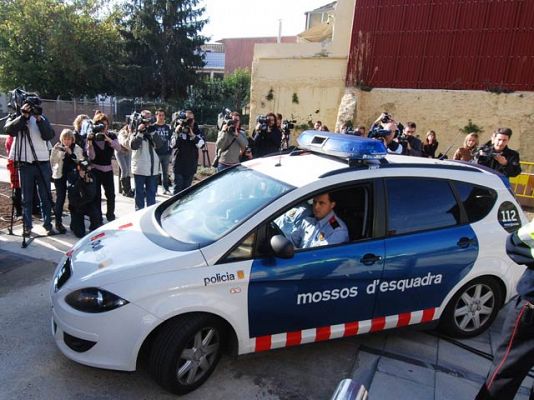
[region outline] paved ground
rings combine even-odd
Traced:
[[[406,329],[250,355],[235,359],[223,358],[214,374],[203,387],[183,399],[329,399],[339,380],[347,377],[366,378],[370,383],[370,400],[410,400],[417,399],[453,400],[472,399],[482,383],[490,365],[489,361],[441,338],[411,329]],[[4,230],[0,231],[0,316],[2,323],[0,338],[0,399],[42,399],[55,398],[78,399],[160,399],[173,398],[157,386],[144,371],[125,373],[95,369],[79,365],[64,358],[53,343],[50,331],[50,309],[48,291],[54,267],[62,255],[77,239],[71,234],[37,238],[25,249],[21,249],[20,227],[16,227],[13,237]],[[493,353],[505,309],[490,330],[477,338],[461,342],[488,353]],[[133,200],[117,195],[117,215],[122,216],[134,211]],[[515,400],[526,400],[532,379],[527,377]],[[6,181],[5,160],[0,157],[0,181]]]

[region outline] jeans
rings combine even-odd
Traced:
[[[58,179],[54,179],[54,183],[56,191],[55,214],[56,225],[62,223],[63,206],[65,202],[67,190],[67,179],[64,175],[64,177]]]
[[[145,207],[145,197],[146,199],[146,207],[150,206],[156,203],[157,181],[158,175],[147,176],[134,174],[135,188],[135,209],[137,210],[141,209]]]
[[[97,189],[96,195],[95,204],[100,212],[100,220],[102,220],[101,203],[101,187],[104,187],[105,194],[107,203],[106,215],[108,222],[115,219],[114,209],[115,211],[115,197],[114,180],[114,176],[113,171],[103,172],[96,169],[91,169],[96,183]],[[103,223],[101,221],[100,225]]]
[[[40,206],[44,222],[43,227],[48,230],[52,227],[51,220],[51,198],[50,185],[52,172],[50,164],[47,160],[46,162],[39,162],[35,164],[21,163],[19,168],[22,193],[23,221],[25,228],[32,229],[32,212],[35,184],[36,182],[40,200]]]
[[[165,190],[169,190],[170,185],[169,178],[169,165],[171,156],[170,154],[166,154],[164,155],[158,155],[161,166],[162,174],[162,185],[164,189]]]
[[[128,178],[132,176],[131,171],[131,152],[115,151],[115,156],[120,168],[120,178],[123,179],[128,177]]]
[[[173,194],[176,194],[185,189],[191,186],[194,177],[194,173],[193,175],[189,175],[177,174],[175,170],[174,179],[174,187]]]

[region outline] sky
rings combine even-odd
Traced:
[[[205,0],[199,4],[207,7],[204,15],[210,19],[201,33],[211,38],[208,42],[215,42],[223,38],[277,36],[279,27],[279,19],[282,19],[282,36],[293,36],[305,30],[305,12],[313,10],[331,2],[333,0]]]

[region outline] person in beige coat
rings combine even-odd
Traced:
[[[56,230],[62,234],[66,233],[66,229],[62,223],[62,216],[67,190],[67,182],[69,175],[77,173],[76,168],[76,163],[83,160],[83,153],[82,148],[75,143],[75,133],[70,129],[64,129],[60,135],[60,140],[53,146],[50,156],[50,160],[52,171],[52,177],[56,191],[55,214],[56,218],[55,225]]]

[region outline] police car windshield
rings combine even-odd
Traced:
[[[238,166],[216,176],[212,179],[196,186],[192,190],[181,197],[163,212],[161,218],[161,225],[166,232],[175,239],[183,243],[196,244],[203,246],[216,241],[241,223],[285,193],[293,189],[290,185],[276,180],[258,172],[242,166]]]

